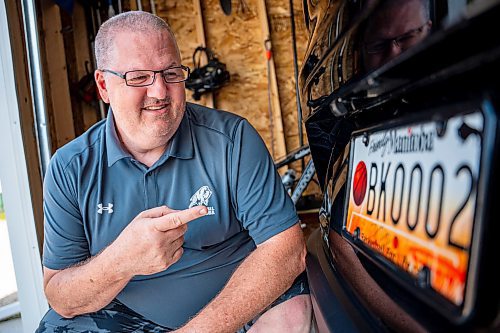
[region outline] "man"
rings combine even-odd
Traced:
[[[260,137],[247,121],[235,115],[186,103],[184,82],[189,70],[183,66],[174,36],[163,20],[146,12],[126,12],[110,19],[101,26],[95,41],[97,67],[95,77],[101,97],[110,107],[107,119],[95,125],[80,137],[58,150],[52,159],[44,183],[45,238],[43,259],[45,292],[51,308],[42,320],[38,332],[163,332],[173,330],[177,332],[307,332],[310,326],[311,306],[304,274],[305,246],[297,215]]]
[[[377,68],[423,40],[429,33],[431,29],[432,23],[429,12],[429,0],[388,0],[382,2],[371,17],[364,31],[363,42],[363,59],[366,70],[372,70]]]

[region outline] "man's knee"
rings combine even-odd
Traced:
[[[64,318],[52,309],[49,309],[40,322],[39,326],[35,333],[47,333],[70,332],[90,332],[99,333],[118,332],[122,331],[120,327],[119,313],[115,311],[116,306],[114,302],[113,302],[105,308],[97,312],[80,315],[72,318]]]
[[[70,319],[64,318],[51,309],[45,314],[40,323],[39,327],[35,333],[77,332],[109,333],[110,332],[148,332],[152,333],[165,332],[169,332],[172,330],[157,324],[147,319],[141,315],[135,312],[119,301],[115,299],[104,308],[96,312],[80,315]]]
[[[74,318],[70,319],[64,318],[58,314],[52,309],[48,309],[50,310],[45,314],[40,323],[38,328],[34,333],[45,333],[68,332],[82,332],[86,331],[99,332],[104,330],[100,330],[96,323],[91,317],[87,316],[78,316]]]
[[[284,332],[305,333],[309,333],[311,329],[312,315],[312,306],[310,296],[309,294],[303,294],[294,297],[273,307],[261,315],[249,331],[250,333],[269,332]]]

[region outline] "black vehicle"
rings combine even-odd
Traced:
[[[310,285],[317,332],[407,332],[420,331],[443,332],[483,332],[500,331],[500,222],[498,211],[499,168],[500,58],[500,1],[458,0],[340,0],[334,1],[310,0],[304,2],[305,21],[310,34],[308,47],[299,78],[300,97],[307,136],[317,174],[324,196],[319,218],[320,226],[308,239],[307,271]]]

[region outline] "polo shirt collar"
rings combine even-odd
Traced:
[[[178,129],[174,135],[171,142],[170,156],[182,159],[190,159],[194,157],[194,150],[190,119],[189,120],[188,110],[189,106],[186,104],[186,110],[183,117]]]
[[[109,108],[106,120],[106,125],[105,134],[107,157],[108,163],[108,167],[111,167],[114,163],[123,158],[132,157],[122,146],[118,137],[116,130],[111,108]]]
[[[194,157],[194,149],[190,123],[187,110],[186,110],[180,124],[178,129],[171,140],[171,144],[164,154],[164,155],[160,160],[166,159],[170,156],[182,159],[189,159]],[[122,146],[118,138],[111,108],[109,109],[106,121],[106,129],[105,134],[107,151],[108,167],[112,166],[116,162],[121,159],[126,157],[133,158]]]

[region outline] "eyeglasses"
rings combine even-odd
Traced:
[[[429,25],[426,23],[421,26],[417,28],[410,30],[403,34],[393,38],[378,40],[365,44],[365,49],[368,54],[377,54],[385,52],[390,49],[393,43],[402,50],[405,50],[414,45],[419,41],[418,39],[422,33],[425,27]]]
[[[186,81],[189,77],[190,71],[189,67],[188,67],[182,65],[170,67],[166,69],[156,71],[152,70],[138,70],[128,71],[122,74],[118,72],[106,69],[101,69],[102,72],[106,72],[117,76],[125,80],[126,86],[137,87],[143,87],[153,85],[155,82],[157,73],[161,75],[165,83],[178,83]]]

